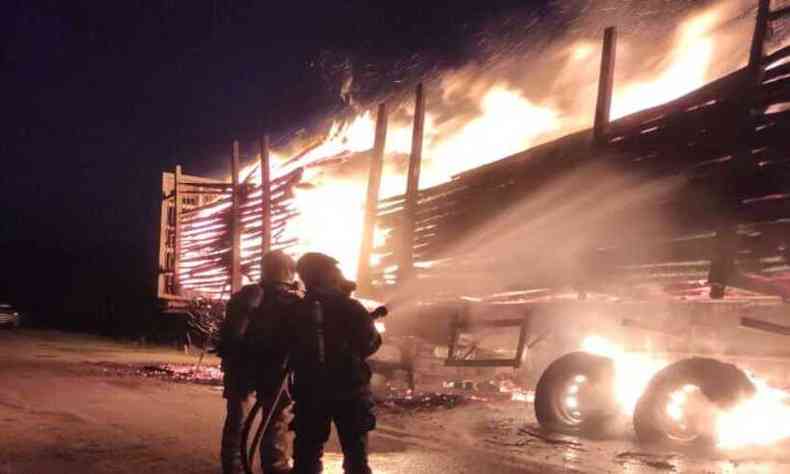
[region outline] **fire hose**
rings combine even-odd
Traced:
[[[249,444],[249,438],[259,412],[264,408],[266,400],[258,398],[244,421],[241,437],[241,454],[242,464],[245,474],[253,474],[252,466],[255,454],[263,436],[270,425],[288,388],[291,371],[288,363],[291,356],[287,355],[282,366],[284,370],[276,396],[271,399],[255,431],[251,444]],[[385,317],[388,313],[386,306],[380,306],[370,313],[371,318],[375,320]],[[323,324],[323,316],[319,306],[313,317],[319,323]],[[319,339],[319,348],[324,349],[323,334],[320,325],[317,335]],[[325,356],[322,349],[319,357],[323,360]]]
[[[273,398],[257,427],[254,434],[252,444],[249,444],[249,437],[258,414],[262,409],[265,402],[263,398],[258,398],[245,419],[241,439],[241,453],[243,469],[246,474],[253,474],[252,467],[254,456],[256,451],[256,447],[260,445],[261,438],[270,425],[273,417],[277,412],[278,407],[282,400],[284,394],[287,390],[290,374],[290,370],[286,370],[282,377],[276,396]],[[288,358],[287,356],[283,367],[288,367]]]

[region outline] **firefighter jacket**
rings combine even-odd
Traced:
[[[242,342],[243,357],[259,393],[277,390],[283,374],[288,348],[283,342],[287,329],[288,322],[292,313],[301,299],[301,294],[290,285],[278,283],[276,284],[263,284],[263,297],[258,307],[252,311],[250,320]]]
[[[287,341],[290,351],[290,365],[294,373],[293,395],[296,401],[317,396],[330,400],[354,399],[369,391],[371,372],[366,359],[378,350],[381,344],[381,338],[375,328],[373,319],[365,308],[356,300],[334,290],[310,289],[296,306],[289,320]]]
[[[217,355],[223,359],[223,368],[227,368],[236,364],[242,356],[242,341],[251,317],[253,310],[259,306],[263,296],[263,287],[258,284],[244,286],[241,290],[233,294],[227,303],[225,317],[220,327],[217,348]]]
[[[271,334],[279,330],[285,309],[296,303],[301,297],[290,284],[277,282],[248,285],[231,297],[227,305],[226,315],[220,330],[220,335],[217,353],[222,359],[222,367],[225,372],[226,385],[231,385],[230,389],[247,392],[255,388],[260,374],[263,368],[276,366],[282,362],[283,357],[274,351],[267,349],[272,345],[266,341],[272,338]]]

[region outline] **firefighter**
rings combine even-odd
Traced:
[[[251,343],[251,333],[259,332],[261,328],[271,328],[272,324],[266,324],[266,320],[279,320],[284,309],[298,301],[298,296],[294,291],[294,260],[282,251],[272,251],[263,256],[263,277],[260,283],[246,286],[232,296],[227,305],[226,317],[220,332],[220,341],[217,351],[222,360],[224,390],[222,395],[227,401],[227,413],[223,429],[221,448],[222,469],[224,474],[237,474],[242,472],[241,447],[241,436],[244,420],[253,405],[252,392],[257,390],[257,396],[266,400],[271,399],[276,393],[274,387],[279,385],[281,373],[277,368],[283,357]],[[287,442],[288,413],[285,406],[279,405],[273,417],[272,429],[268,430],[262,439],[260,449],[262,466],[266,474],[288,473],[289,468],[286,448]],[[262,357],[263,353],[268,359]]]
[[[367,453],[367,433],[374,429],[376,420],[373,411],[373,400],[370,388],[371,371],[365,360],[381,346],[381,339],[374,325],[373,318],[359,302],[349,296],[355,285],[344,279],[335,259],[319,253],[308,253],[298,260],[297,271],[306,288],[306,295],[293,312],[288,337],[290,348],[290,365],[294,375],[293,394],[295,403],[293,427],[295,431],[293,474],[314,474],[322,472],[323,447],[330,434],[331,423],[334,422],[344,455],[343,469],[346,474],[370,474]]]

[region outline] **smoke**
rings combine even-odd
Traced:
[[[349,108],[338,119],[346,125],[383,100],[391,104],[386,164],[386,176],[404,176],[410,146],[413,115],[413,86],[420,81],[425,83],[427,110],[421,188],[447,181],[455,174],[592,126],[598,81],[602,32],[606,26],[617,26],[619,31],[613,112],[614,118],[674,99],[745,65],[753,22],[754,1],[740,0],[687,2],[578,0],[555,2],[546,11],[519,10],[480,26],[477,33],[469,36],[464,61],[439,69],[428,64],[432,58],[416,53],[394,63],[355,65],[348,55],[338,57],[324,66],[339,88],[339,95]],[[329,176],[338,176],[342,173],[365,174],[369,155],[348,155],[344,169],[327,169]],[[384,189],[383,195],[403,193],[405,180],[402,187]]]
[[[398,291],[395,300],[421,300],[443,294],[480,298],[504,292],[543,289],[582,291],[601,290],[612,276],[603,272],[610,268],[594,256],[597,251],[615,242],[639,244],[659,233],[667,233],[672,226],[657,203],[664,202],[683,185],[684,178],[672,177],[648,181],[634,177],[606,165],[590,165],[548,182],[478,225],[439,255],[430,267]]]

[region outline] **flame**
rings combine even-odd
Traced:
[[[580,42],[573,47],[571,54],[572,59],[575,61],[582,61],[592,59],[596,49],[594,45],[588,42]]]
[[[716,421],[718,440],[718,446],[723,449],[734,449],[749,446],[762,446],[774,444],[790,437],[790,394],[785,391],[770,387],[766,381],[753,376],[750,377],[756,388],[754,397],[743,401],[730,410],[720,413]]]
[[[433,85],[436,98],[429,95],[424,136],[421,188],[446,182],[459,172],[488,163],[590,125],[592,118],[590,108],[595,102],[595,75],[579,77],[578,71],[589,71],[580,65],[597,63],[597,44],[584,41],[573,45],[565,54],[573,71],[571,87],[563,87],[558,97],[540,98],[545,92],[496,77],[496,70],[480,72],[470,79],[467,70],[454,71]],[[338,160],[364,160],[374,141],[376,121],[372,111],[365,111],[350,120],[334,122],[321,142],[295,160],[288,160],[284,149],[272,155],[272,177],[276,178],[304,166],[303,181],[311,185],[296,189],[292,208],[300,214],[289,220],[283,239],[297,239],[289,251],[297,256],[307,251],[321,251],[336,257],[348,278],[355,278],[367,188],[367,170],[348,171],[344,166],[335,166]],[[620,84],[616,87],[612,115],[617,117],[676,98],[704,84],[714,57],[716,43],[711,32],[723,15],[717,10],[710,10],[681,24],[671,50],[653,76]],[[411,148],[411,104],[405,104],[391,113],[387,136],[386,155],[380,197],[404,193],[406,161]],[[222,222],[189,228],[189,238],[206,239],[222,229]],[[261,239],[243,235],[242,259],[251,256]],[[243,170],[241,177],[260,184],[260,170],[253,164]],[[200,211],[199,218],[216,214],[231,204]],[[440,109],[430,102],[431,97],[442,102]],[[583,107],[573,100],[581,92]],[[620,48],[628,53],[630,46],[621,44]],[[258,274],[253,272],[245,280],[255,279]],[[189,266],[183,265],[177,271],[186,270]],[[376,240],[384,236],[376,233]]]
[[[455,133],[441,140],[436,139],[438,132],[432,117],[426,118],[428,142],[424,153],[430,160],[430,165],[426,167],[426,176],[425,183],[438,183],[447,181],[454,175],[465,170],[511,155],[528,148],[536,143],[538,137],[561,129],[557,110],[535,104],[522,95],[520,91],[497,83],[480,98],[480,115],[467,123]]]
[[[549,102],[533,100],[517,87],[497,80],[484,86],[468,83],[466,75],[459,73],[444,78],[440,85],[442,100],[462,100],[477,102],[477,115],[463,123],[453,119],[440,119],[429,111],[426,115],[423,150],[424,159],[420,184],[422,188],[446,182],[456,174],[521,151],[579,127],[580,120],[572,114],[564,113]],[[317,186],[297,192],[297,205],[302,214],[294,226],[294,234],[303,239],[295,253],[310,250],[323,251],[337,257],[345,273],[353,278],[356,272],[367,184],[365,174],[352,177],[329,173],[321,175]],[[665,61],[665,68],[655,78],[629,83],[617,89],[612,112],[617,117],[676,98],[704,84],[715,50],[710,30],[720,19],[719,11],[714,10],[688,20],[679,29],[673,50]],[[318,161],[323,157],[367,150],[373,147],[375,117],[369,112],[363,112],[346,126],[332,125],[327,141],[305,157],[304,162]],[[391,119],[387,137],[387,156],[380,195],[384,197],[402,193],[405,189],[405,157],[410,151],[412,130],[410,121]],[[575,62],[595,60],[596,46],[587,42],[581,42],[573,47],[571,58]],[[589,97],[587,102],[594,103],[594,97]]]
[[[714,39],[711,33],[712,28],[720,22],[720,11],[711,10],[684,23],[677,34],[675,45],[668,59],[668,67],[659,75],[651,79],[632,83],[621,89],[616,89],[613,99],[611,115],[614,119],[651,107],[665,103],[689,93],[705,84],[708,79],[707,73],[714,57]]]
[[[302,161],[306,163],[310,163],[323,158],[335,156],[347,153],[362,152],[373,148],[375,131],[375,120],[370,112],[366,111],[348,123],[344,125],[339,122],[335,122],[332,124],[326,140],[303,157]]]
[[[535,398],[535,394],[534,390],[526,390],[522,387],[518,385],[513,381],[509,379],[504,379],[499,382],[498,387],[499,393],[510,394],[510,400],[519,402],[534,403]]]
[[[316,188],[295,190],[295,204],[302,212],[289,224],[290,230],[300,238],[300,249],[323,252],[337,259],[344,274],[353,277],[356,273],[358,256],[361,240],[361,231],[357,232],[350,231],[350,229],[362,229],[364,216],[362,210],[363,201],[359,198],[364,195],[365,187],[363,183],[350,180],[323,180]]]
[[[756,389],[754,396],[739,403],[727,410],[715,409],[715,435],[719,449],[731,450],[752,446],[767,446],[790,438],[790,393],[770,386],[764,379],[748,374]],[[597,335],[586,337],[582,344],[582,349],[591,353],[611,358],[615,365],[615,395],[623,413],[629,416],[633,415],[636,403],[655,374],[669,364],[667,360],[650,354],[632,353],[625,352],[623,348]],[[691,395],[701,396],[699,388],[693,385],[685,385],[670,395],[666,409],[668,417],[679,422],[684,418],[684,407]]]
[[[624,348],[600,336],[592,335],[585,338],[582,344],[582,350],[594,354],[607,357],[613,360],[615,367],[614,391],[619,406],[623,414],[631,416],[640,397],[644,392],[653,376],[660,370],[667,365],[667,361],[644,353],[636,353],[626,352]]]

